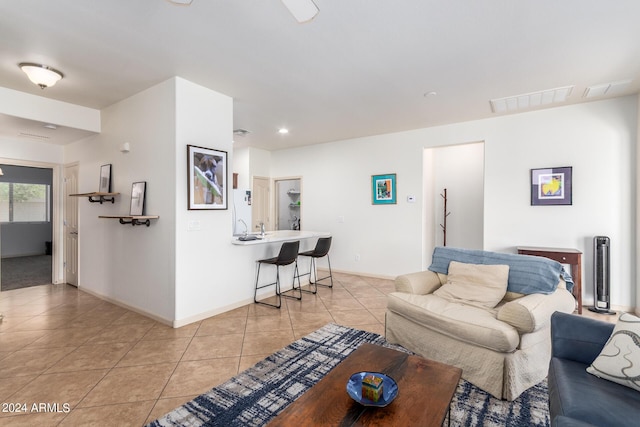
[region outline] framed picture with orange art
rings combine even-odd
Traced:
[[[531,206],[548,205],[572,205],[572,167],[557,167],[553,168],[547,168],[531,169]]]
[[[372,205],[396,204],[396,196],[397,192],[396,179],[396,174],[385,174],[383,175],[372,175],[371,183],[372,189]]]

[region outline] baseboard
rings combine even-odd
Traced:
[[[253,303],[253,299],[247,299],[232,304],[214,309],[181,319],[177,319],[172,322],[172,327],[177,328],[212,317],[213,316],[227,312]]]
[[[394,280],[397,276],[378,275],[365,272],[357,272],[344,270],[340,270],[333,268],[332,269],[332,273],[337,273],[353,275],[368,277],[373,278],[383,279],[390,280]],[[328,268],[323,268],[319,267],[318,270],[320,270],[328,272]]]
[[[113,298],[106,296],[94,291],[87,289],[83,287],[78,287],[78,290],[87,293],[105,301],[147,317],[148,317],[158,322],[168,326],[173,326],[173,321],[164,318],[148,312],[138,307],[133,306]]]

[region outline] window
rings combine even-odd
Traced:
[[[51,203],[50,196],[50,185],[40,184],[28,184],[22,183],[0,182],[0,222],[50,222]]]

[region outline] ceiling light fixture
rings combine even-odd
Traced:
[[[63,74],[59,71],[51,67],[45,65],[34,63],[20,63],[19,66],[27,75],[31,81],[42,89],[55,85],[57,81],[63,78]]]
[[[193,0],[166,0],[169,2],[175,5],[182,6],[190,6]]]
[[[288,134],[289,132],[290,131],[286,128],[280,128],[278,131],[278,133],[283,134]]]
[[[282,0],[282,2],[299,23],[305,23],[310,21],[318,14],[319,10],[318,8],[312,0]]]

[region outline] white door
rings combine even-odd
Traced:
[[[77,270],[78,262],[78,197],[69,197],[69,194],[77,193],[78,183],[78,165],[65,166],[64,179],[64,237],[64,260],[65,280],[69,285],[77,286],[77,278],[78,274]]]
[[[253,177],[252,202],[252,227],[253,231],[260,231],[260,224],[264,222],[266,230],[271,230],[269,214],[270,188],[270,182],[269,178],[257,177]]]

